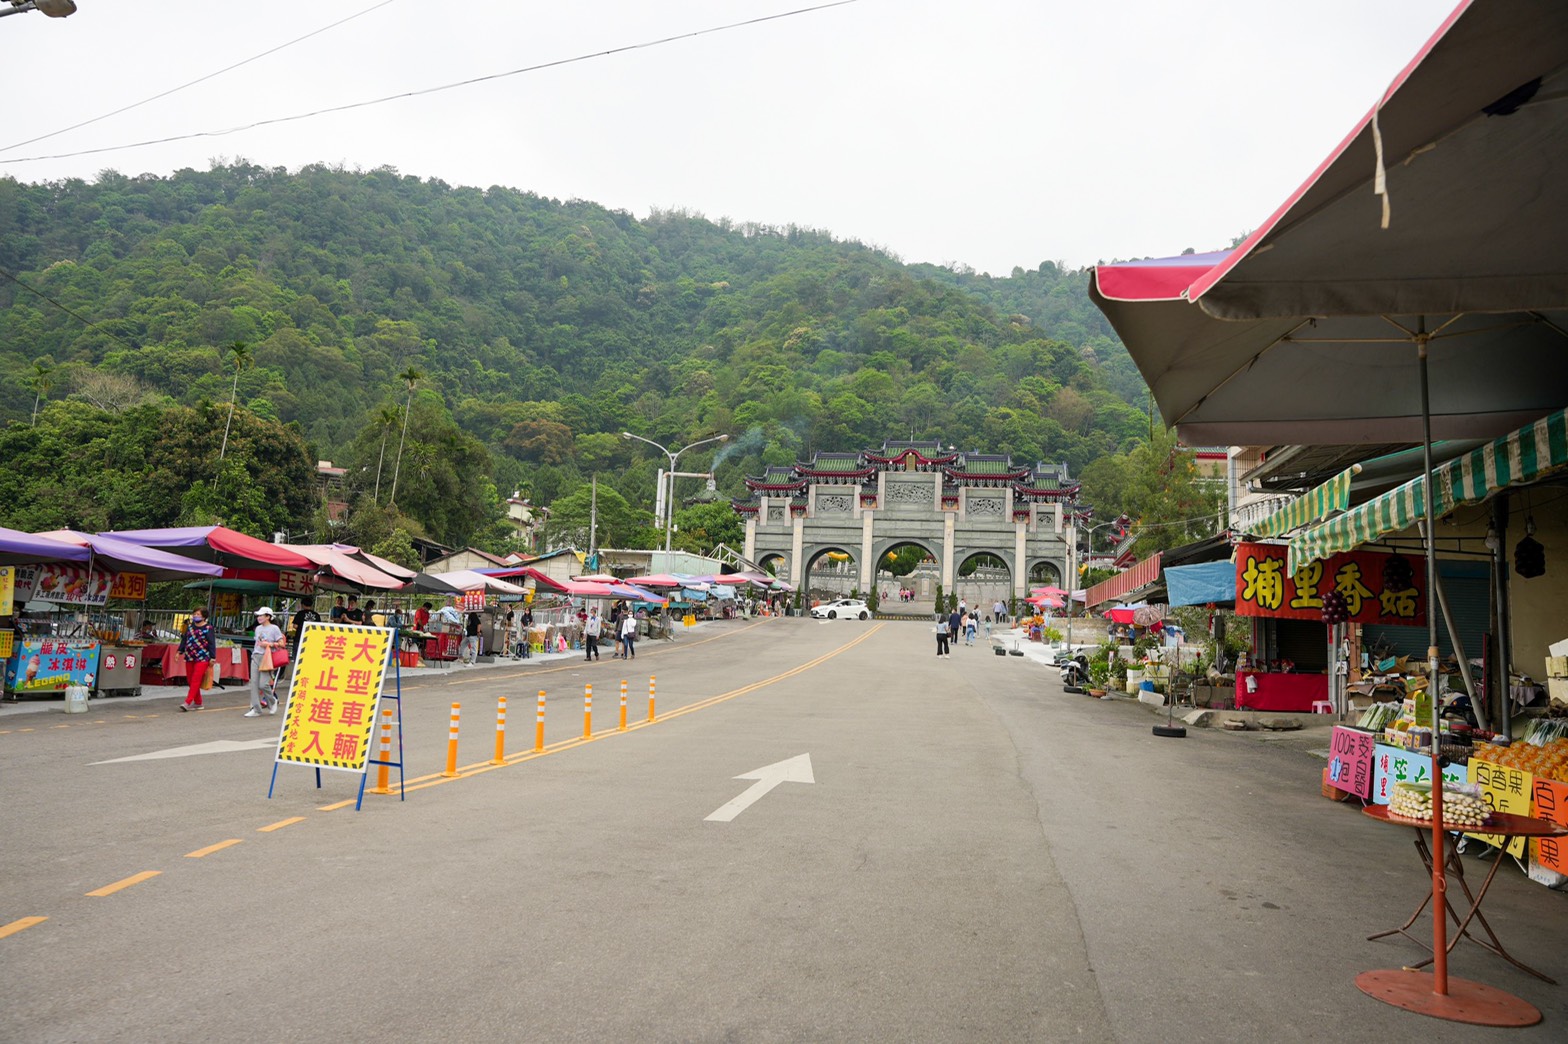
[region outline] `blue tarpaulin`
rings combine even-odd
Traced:
[[[1190,565],[1165,567],[1164,576],[1168,591],[1168,606],[1190,605],[1225,604],[1234,602],[1236,566],[1228,560]]]

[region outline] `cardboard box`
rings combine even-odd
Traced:
[[[1548,693],[1552,702],[1568,703],[1568,678],[1560,678],[1554,677],[1547,679]]]
[[[1546,675],[1554,677],[1568,677],[1568,656],[1559,656],[1553,655],[1546,658]]]

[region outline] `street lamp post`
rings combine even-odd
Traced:
[[[11,6],[7,9],[0,9],[0,17],[36,10],[49,17],[62,18],[75,13],[77,9],[74,0],[8,0]]]
[[[1076,582],[1076,571],[1068,576],[1067,607],[1067,652],[1070,659],[1072,655],[1072,600],[1073,586]],[[1088,554],[1092,558],[1093,550],[1092,545],[1094,533],[1099,529],[1118,524],[1128,524],[1127,516],[1123,515],[1087,528],[1088,543]],[[1071,527],[1073,535],[1070,544],[1069,569],[1076,570],[1076,524]]]
[[[669,478],[668,495],[666,499],[665,524],[666,535],[665,546],[665,571],[670,571],[670,564],[673,518],[673,494],[676,463],[680,455],[691,449],[708,444],[727,441],[730,435],[724,434],[695,442],[673,451],[659,443],[623,430],[622,435],[623,439],[642,441],[666,454],[669,462]]]

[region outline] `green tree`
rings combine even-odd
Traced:
[[[672,544],[680,549],[705,554],[721,543],[733,547],[745,546],[745,524],[727,500],[695,504],[678,510],[674,517],[676,533]]]
[[[650,513],[633,507],[613,488],[601,483],[597,491],[596,517],[597,545],[603,547],[646,548],[662,544],[662,532],[652,528]],[[595,512],[594,495],[590,486],[583,486],[550,504],[550,517],[544,528],[545,541],[552,548],[572,547],[588,549],[590,537],[590,525]]]
[[[39,403],[46,398],[53,385],[54,362],[46,356],[42,356],[33,360],[30,383],[35,392],[35,396],[32,412],[32,423],[36,426]]]

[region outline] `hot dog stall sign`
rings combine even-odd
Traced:
[[[1306,564],[1294,574],[1286,573],[1287,549],[1284,545],[1240,543],[1236,553],[1236,609],[1237,615],[1322,620],[1325,594],[1334,591],[1344,598],[1349,622],[1419,626],[1426,624],[1425,557],[1362,551],[1345,552]]]

